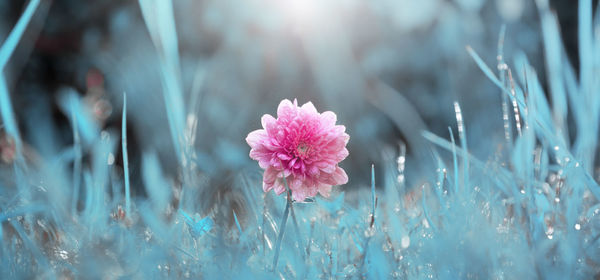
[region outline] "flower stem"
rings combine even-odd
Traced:
[[[302,243],[302,239],[299,228],[295,213],[293,206],[292,194],[291,190],[288,185],[287,182],[286,178],[283,178],[284,184],[286,188],[288,199],[289,200],[291,201],[290,208],[292,219],[295,228],[297,239],[298,237],[298,248],[300,248]],[[301,249],[300,252],[303,256],[304,257],[303,251]]]
[[[292,219],[298,240],[298,247],[300,248],[302,245],[302,238],[300,234],[300,230],[298,224],[293,206],[293,202],[290,206],[290,208]],[[303,256],[304,257],[303,251],[301,249],[300,252]]]
[[[279,256],[280,248],[283,237],[285,230],[286,223],[289,215],[289,211],[292,203],[291,198],[290,192],[288,190],[287,195],[287,200],[286,207],[284,211],[283,217],[278,236],[275,253],[273,261],[273,271],[277,270],[276,269]]]

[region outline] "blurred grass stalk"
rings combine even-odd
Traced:
[[[183,94],[177,33],[173,11],[173,5],[171,1],[151,0],[139,0],[140,5],[144,19],[152,40],[157,51],[161,70],[161,78],[163,89],[163,94],[169,127],[177,158],[179,163],[183,163],[183,136],[186,111],[183,105]]]
[[[23,13],[2,45],[0,49],[0,110],[4,127],[9,136],[14,139],[16,146],[16,155],[19,160],[22,161],[22,141],[11,103],[8,81],[6,79],[6,71],[11,57],[15,51],[34,16],[36,14],[40,17],[44,18],[48,8],[46,3],[42,4],[40,9],[40,0],[31,0],[27,5]]]

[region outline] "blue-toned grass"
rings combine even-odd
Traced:
[[[418,184],[406,186],[403,166],[421,163],[406,161],[406,146],[381,166],[371,166],[371,185],[304,203],[292,203],[290,197],[262,193],[259,170],[240,170],[234,177],[230,193],[216,196],[214,205],[203,205],[200,199],[212,185],[198,175],[192,164],[193,144],[184,120],[195,112],[185,110],[174,17],[170,1],[140,1],[143,15],[160,60],[164,99],[172,143],[178,159],[177,179],[169,178],[155,150],[144,151],[141,157],[141,182],[147,196],[133,196],[127,148],[127,101],[124,97],[121,125],[122,172],[108,159],[118,153],[118,132],[101,131],[78,96],[66,89],[60,99],[61,108],[69,118],[74,137],[73,146],[66,151],[52,151],[34,166],[16,163],[2,182],[0,204],[0,274],[5,279],[28,278],[256,278],[324,278],[471,279],[591,278],[600,274],[600,187],[594,178],[600,107],[600,39],[595,33],[590,0],[580,0],[579,40],[581,61],[578,77],[566,57],[555,18],[543,1],[539,2],[550,93],[546,95],[535,71],[524,54],[515,54],[514,64],[506,61],[502,42],[511,35],[502,27],[498,47],[498,71],[494,72],[470,46],[467,51],[488,79],[497,86],[501,95],[504,138],[501,143],[489,143],[491,150],[502,144],[501,156],[480,160],[468,151],[467,142],[468,120],[464,119],[459,102],[447,105],[454,107],[459,146],[455,141],[453,126],[449,128],[449,140],[426,130],[421,133],[428,154],[434,158],[426,176]],[[20,137],[3,74],[0,78],[0,107],[6,131],[19,142]],[[39,1],[32,0],[0,52],[0,62],[8,60],[27,22]],[[284,234],[290,212],[295,234]],[[242,197],[241,211],[234,207],[234,195]],[[490,140],[470,137],[470,143]],[[381,171],[376,184],[375,171]]]

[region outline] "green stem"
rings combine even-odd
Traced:
[[[280,248],[283,237],[285,230],[285,228],[289,214],[289,211],[292,203],[291,198],[291,193],[289,190],[287,193],[287,200],[286,207],[284,211],[283,217],[280,230],[278,236],[274,258],[273,263],[273,271],[277,270],[276,269],[279,256]]]

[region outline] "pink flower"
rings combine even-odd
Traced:
[[[250,157],[258,162],[260,167],[265,169],[263,180],[263,189],[266,193],[272,189],[279,195],[285,191],[284,176],[292,192],[294,200],[302,201],[307,197],[314,197],[318,193],[326,197],[330,194],[332,185],[341,185],[347,183],[348,177],[344,170],[337,165],[350,154],[345,146],[349,140],[349,135],[345,133],[345,126],[336,124],[336,114],[330,111],[319,114],[311,101],[299,107],[295,99],[293,103],[286,99],[279,104],[277,111],[277,119],[266,113],[261,120],[263,128],[249,133],[246,139],[251,148]]]

